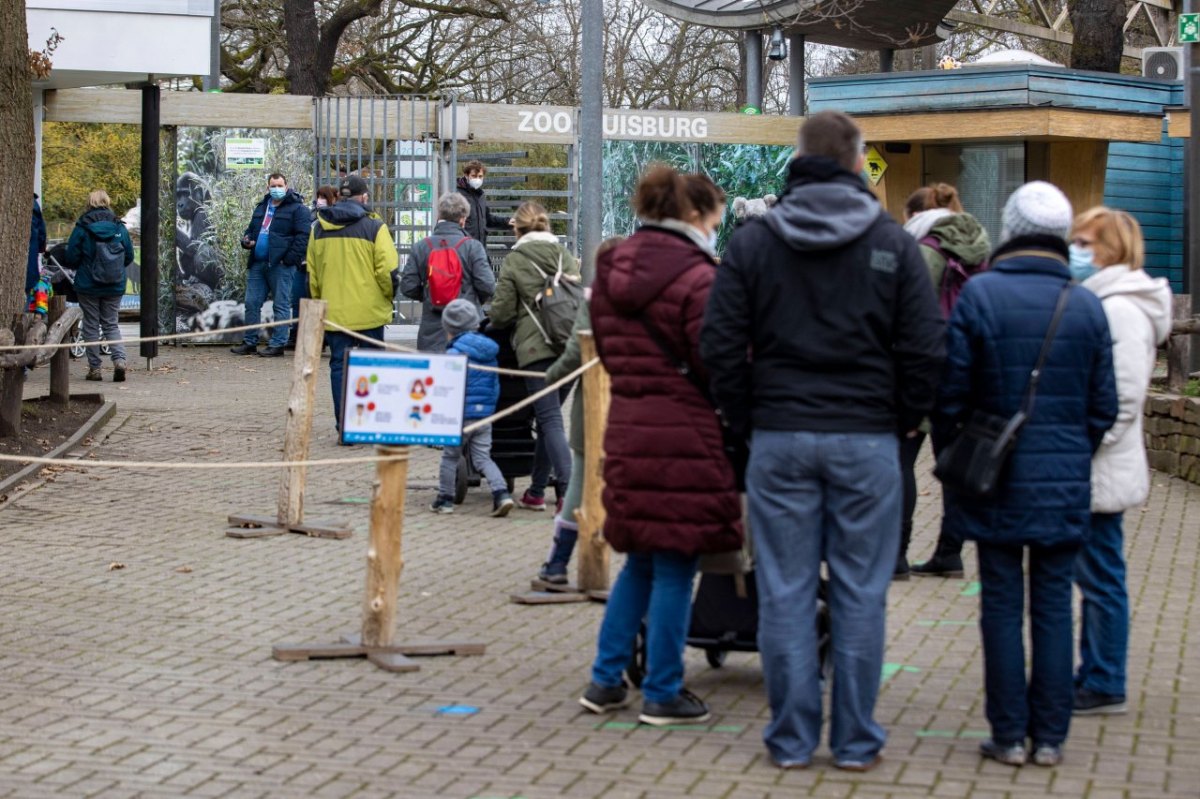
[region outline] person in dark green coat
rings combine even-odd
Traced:
[[[544,372],[558,357],[563,347],[548,339],[534,313],[535,299],[543,287],[546,279],[561,269],[564,275],[579,278],[579,265],[575,258],[550,231],[549,217],[544,207],[535,202],[525,202],[517,209],[511,223],[519,239],[501,266],[490,312],[491,324],[500,329],[512,326],[512,343],[521,370]],[[531,485],[518,502],[522,508],[537,511],[545,511],[545,490],[552,471],[556,479],[556,489],[560,511],[564,492],[571,479],[571,457],[562,420],[561,403],[567,392],[553,392],[533,404],[538,433]],[[526,377],[526,388],[531,395],[548,385],[543,377]]]
[[[66,255],[67,265],[76,269],[74,285],[83,314],[82,333],[85,342],[98,342],[102,338],[108,342],[114,370],[113,382],[125,381],[127,360],[118,324],[118,316],[121,299],[126,290],[126,267],[133,262],[133,245],[125,225],[112,213],[110,197],[104,190],[95,190],[89,194],[89,208],[77,221],[68,241]],[[88,367],[86,381],[102,381],[100,347],[93,345],[86,348]]]

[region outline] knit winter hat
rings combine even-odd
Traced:
[[[1073,219],[1071,203],[1059,188],[1045,181],[1033,181],[1018,188],[1010,197],[1004,207],[1002,218],[1001,244],[1019,236],[1032,235],[1049,235],[1065,240],[1069,234]]]
[[[447,305],[442,312],[442,325],[448,335],[455,337],[463,333],[476,331],[480,323],[480,315],[474,304],[466,300],[460,298],[454,300]]]

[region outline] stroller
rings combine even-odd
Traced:
[[[714,668],[722,668],[729,652],[757,652],[758,600],[753,571],[739,572],[735,574],[719,573],[703,573],[693,600],[690,625],[686,641],[687,645],[704,650],[708,664]],[[826,603],[827,581],[822,578],[818,587],[817,613],[814,622],[817,628],[818,666],[821,679],[826,679],[832,671],[832,647],[830,614]],[[635,641],[634,651],[625,672],[629,682],[639,689],[646,672],[646,644],[644,622]]]
[[[533,433],[534,415],[532,405],[493,423],[492,451],[491,456],[506,480],[509,493],[514,493],[515,479],[532,473],[536,440]],[[522,400],[528,395],[523,378],[503,374],[499,376],[500,390],[497,411],[501,411]],[[482,477],[465,456],[458,463],[454,500],[455,504],[463,504],[469,487],[481,485]],[[497,359],[500,368],[517,369],[516,354],[511,344],[508,330],[496,330],[489,327],[481,331],[501,347]]]

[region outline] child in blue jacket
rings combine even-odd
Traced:
[[[500,470],[491,458],[492,426],[488,425],[464,435],[462,446],[444,448],[439,472],[439,493],[429,509],[436,513],[453,513],[457,464],[465,451],[474,469],[482,474],[493,491],[493,517],[506,517],[515,504],[507,490],[507,483]],[[449,340],[447,354],[466,354],[470,363],[496,367],[499,345],[477,331],[481,320],[475,304],[460,298],[449,303],[442,312],[442,325]],[[500,392],[499,377],[496,373],[469,368],[466,387],[466,407],[464,418],[467,423],[488,417],[494,413]]]

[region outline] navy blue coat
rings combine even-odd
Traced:
[[[127,279],[112,283],[98,283],[94,281],[90,265],[95,255],[95,240],[108,241],[118,237],[124,249],[124,263],[127,268],[134,260],[134,250],[130,236],[124,224],[107,208],[91,208],[80,217],[68,240],[66,255],[67,265],[76,269],[74,289],[77,294],[91,296],[123,296],[127,287]]]
[[[276,207],[268,235],[268,261],[271,266],[280,265],[298,267],[305,259],[311,227],[311,219],[308,208],[299,194],[290,190],[280,205]],[[268,193],[255,208],[250,222],[243,235],[251,241],[247,263],[247,269],[254,260],[253,248],[258,237],[270,198]]]
[[[491,415],[495,412],[500,392],[499,378],[498,373],[469,368],[467,376],[465,420],[481,419]],[[479,333],[467,332],[460,335],[450,342],[447,352],[467,355],[469,363],[496,367],[499,345],[491,339]]]
[[[37,284],[40,275],[38,255],[45,252],[47,247],[47,232],[41,209],[38,202],[38,195],[34,193],[34,198],[32,210],[31,231],[28,254],[27,271],[25,286],[26,292],[30,291]]]
[[[1031,418],[1019,438],[997,495],[987,501],[947,494],[945,523],[968,539],[994,544],[1055,545],[1083,542],[1089,528],[1091,459],[1105,432],[1114,424],[1118,408],[1108,324],[1098,297],[1082,287],[1072,286],[1067,306],[1042,373]],[[972,278],[959,297],[949,321],[947,356],[933,419],[934,446],[943,447],[974,408],[1008,418],[1019,409],[1061,289],[1069,280],[1065,244],[1055,239],[1032,237],[1013,240],[996,251],[991,271]]]

